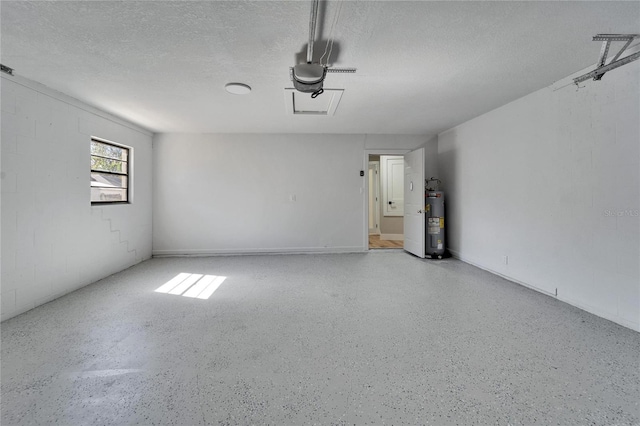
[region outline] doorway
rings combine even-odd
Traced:
[[[402,249],[404,245],[403,189],[404,173],[404,161],[403,156],[396,153],[368,153],[367,209],[368,249]]]

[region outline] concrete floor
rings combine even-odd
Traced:
[[[640,334],[455,260],[424,261],[398,250],[362,254],[153,259],[2,323],[2,425],[27,424],[101,425],[105,424],[359,424],[564,424],[624,425],[640,423]],[[182,271],[228,277],[208,300],[159,293],[154,291]]]

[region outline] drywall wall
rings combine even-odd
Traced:
[[[578,91],[573,84],[560,89],[562,83],[543,89],[438,135],[439,166],[447,199],[448,246],[453,253],[464,260],[551,295],[596,314],[636,330],[640,330],[640,250],[639,197],[640,143],[638,119],[640,115],[639,62],[608,72],[600,82],[586,81]]]
[[[230,253],[297,252],[345,252],[365,250],[365,177],[360,177],[360,170],[368,170],[365,150],[370,148],[411,149],[424,145],[425,138],[416,136],[263,134],[161,134],[154,137],[154,225],[153,255],[200,255]]]
[[[384,216],[382,206],[380,209],[380,232],[384,239],[384,235],[402,235],[404,231],[404,223],[403,216]]]
[[[1,82],[2,127],[1,134],[1,190],[2,194],[1,217],[2,228],[1,289],[1,316],[4,320],[151,257],[151,176],[151,134],[146,131],[33,82],[3,75]],[[90,141],[91,135],[133,147],[132,204],[92,207],[90,203]]]

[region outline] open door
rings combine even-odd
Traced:
[[[425,258],[425,223],[424,208],[425,198],[424,155],[424,148],[420,148],[405,154],[404,159],[404,249],[409,252],[421,258]]]

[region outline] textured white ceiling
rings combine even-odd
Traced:
[[[1,63],[15,69],[15,74],[29,78],[156,132],[365,133],[409,134],[433,135],[540,88],[596,62],[601,44],[590,40],[597,33],[640,33],[640,1],[573,2],[357,1],[344,1],[335,30],[335,43],[331,64],[358,68],[357,74],[328,74],[324,87],[346,89],[335,116],[290,116],[285,111],[283,88],[290,87],[289,68],[305,58],[311,1],[4,1],[0,3],[1,25]],[[339,1],[321,2],[317,57],[322,53]],[[247,83],[254,89],[248,96],[229,95],[223,88],[229,82]]]

